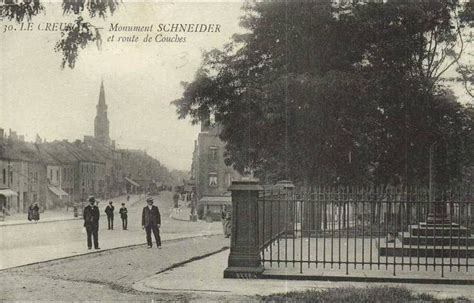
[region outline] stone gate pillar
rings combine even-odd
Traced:
[[[263,271],[258,244],[258,206],[257,202],[259,193],[263,189],[257,180],[233,181],[229,189],[232,193],[232,228],[230,254],[228,260],[228,266],[224,272],[224,278],[257,278]]]

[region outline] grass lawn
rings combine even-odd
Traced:
[[[378,303],[394,303],[417,302],[441,302],[445,303],[452,302],[472,302],[464,297],[444,299],[437,299],[429,294],[423,293],[419,294],[402,287],[385,287],[351,288],[335,288],[324,290],[319,290],[296,291],[292,292],[275,294],[268,296],[260,297],[261,302],[348,302],[355,303],[359,302]]]

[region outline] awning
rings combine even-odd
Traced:
[[[59,197],[64,196],[68,196],[68,193],[67,193],[60,188],[58,187],[54,187],[50,186],[48,187],[50,191],[51,191]]]
[[[1,189],[0,191],[0,195],[2,195],[6,197],[14,196],[18,196],[19,195],[15,192],[9,189]]]
[[[140,186],[138,183],[127,177],[125,177],[125,180],[131,184],[132,185],[138,187]]]
[[[204,196],[199,200],[199,204],[216,205],[221,205],[225,204],[226,205],[230,205],[232,204],[232,200],[231,196]]]

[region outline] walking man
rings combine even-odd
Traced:
[[[111,201],[109,201],[109,205],[105,208],[105,213],[107,214],[108,224],[108,230],[113,230],[113,225],[114,213],[114,209],[113,202]]]
[[[119,211],[122,220],[122,224],[123,230],[127,230],[128,218],[128,211],[126,207],[125,208],[125,203],[122,203],[122,206]]]
[[[146,236],[148,247],[149,248],[153,247],[152,246],[151,232],[153,231],[154,236],[156,241],[157,248],[161,250],[161,240],[159,232],[159,228],[161,223],[161,218],[160,213],[158,207],[153,205],[153,199],[150,197],[146,199],[147,205],[143,208],[142,217],[142,229],[146,229]]]
[[[87,235],[87,241],[88,249],[92,249],[92,237],[94,238],[93,240],[95,249],[100,249],[98,241],[98,235],[99,223],[100,213],[98,207],[94,205],[95,203],[95,197],[90,197],[89,200],[89,205],[86,206],[83,211],[84,225],[86,229]]]

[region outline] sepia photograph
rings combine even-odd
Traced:
[[[223,0],[0,0],[0,302],[9,302],[353,302],[474,302],[474,0],[277,0],[273,1]]]

